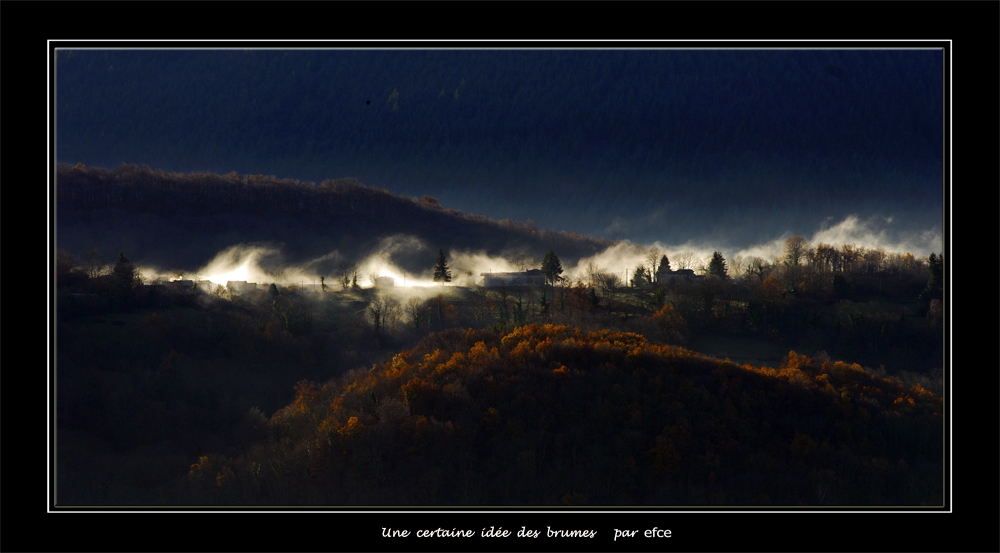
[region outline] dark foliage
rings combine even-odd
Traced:
[[[270,418],[268,436],[239,456],[217,458],[211,469],[192,465],[192,480],[223,481],[198,492],[212,503],[366,505],[559,505],[569,501],[590,505],[912,505],[941,503],[941,398],[920,387],[874,376],[855,365],[811,359],[791,352],[779,370],[738,365],[702,357],[684,349],[650,344],[640,335],[607,331],[585,333],[567,326],[530,326],[502,335],[486,331],[452,331],[432,337],[368,372],[354,373],[322,386],[300,383],[296,400]],[[253,472],[256,466],[281,467],[270,471]]]
[[[712,256],[707,269],[708,274],[724,279],[728,277],[727,269],[725,260],[721,253],[722,252],[715,251]]]
[[[541,270],[544,274],[547,282],[550,284],[554,284],[560,281],[563,270],[560,259],[556,254],[554,250],[550,250],[546,255],[542,263]]]
[[[137,262],[195,270],[220,251],[237,243],[262,242],[281,243],[289,262],[303,261],[336,250],[350,260],[369,250],[381,237],[402,233],[418,236],[428,243],[447,244],[447,248],[485,250],[495,256],[506,250],[520,250],[538,256],[554,246],[574,258],[592,255],[612,244],[577,234],[539,229],[531,222],[500,221],[443,208],[434,201],[404,197],[348,179],[327,180],[317,184],[261,175],[194,173],[182,174],[125,164],[113,170],[59,164],[56,179],[56,201],[59,219],[58,239],[65,250],[80,252],[96,247],[108,251],[127,250],[142,256]],[[404,270],[424,269],[419,259],[401,260]]]
[[[433,280],[436,282],[440,282],[444,283],[451,282],[451,273],[448,267],[446,258],[444,254],[443,249],[439,249],[439,253],[435,265],[433,275]]]

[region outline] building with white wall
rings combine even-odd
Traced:
[[[226,288],[230,291],[240,293],[246,293],[257,289],[257,283],[249,283],[246,281],[227,281]]]

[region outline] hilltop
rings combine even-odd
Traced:
[[[79,254],[94,247],[109,254],[119,251],[136,252],[134,262],[175,270],[196,270],[225,248],[242,243],[278,243],[288,264],[316,258],[337,250],[340,258],[355,259],[368,253],[382,238],[402,234],[415,237],[432,248],[480,251],[495,256],[514,251],[539,258],[553,248],[567,261],[595,254],[614,243],[573,233],[539,229],[530,221],[496,220],[444,207],[433,197],[409,198],[347,178],[312,183],[261,175],[195,173],[181,174],[124,164],[112,170],[59,164],[56,177],[57,242],[60,248]],[[424,259],[404,259],[398,260],[403,270],[423,270],[428,262]]]
[[[759,368],[706,357],[677,346],[654,345],[638,334],[605,330],[588,333],[569,326],[530,325],[505,333],[457,329],[437,333],[370,370],[355,371],[323,384],[301,380],[295,401],[267,419],[259,414],[244,420],[245,435],[255,436],[227,455],[204,455],[189,470],[191,501],[228,504],[425,505],[932,505],[941,502],[942,399],[918,385],[907,386],[897,379],[876,377],[855,364],[816,360],[790,352],[779,369]]]

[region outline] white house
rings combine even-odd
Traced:
[[[245,281],[227,281],[226,288],[231,291],[239,293],[244,293],[252,291],[257,289],[257,283],[249,283]]]

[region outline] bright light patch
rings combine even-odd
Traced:
[[[249,270],[248,268],[252,260],[247,260],[243,265],[235,270],[225,273],[207,276],[207,280],[220,285],[225,286],[230,281],[248,281],[249,277]]]

